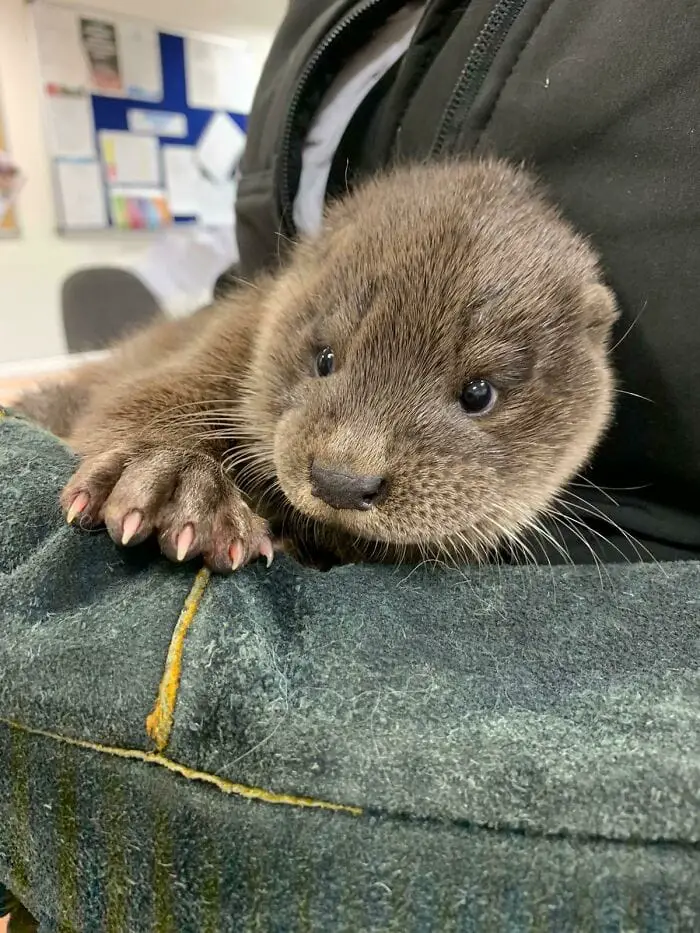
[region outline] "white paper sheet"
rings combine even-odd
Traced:
[[[216,47],[210,43],[202,40],[185,38],[185,53],[187,96],[188,104],[190,108],[219,109],[219,88],[218,67],[215,51]]]
[[[240,50],[233,52],[229,51],[220,57],[221,67],[221,85],[220,89],[222,109],[235,113],[248,114],[252,107],[253,99],[259,76],[259,70],[256,66],[254,57],[247,51],[247,45]]]
[[[185,138],[188,134],[188,120],[185,114],[173,112],[139,109],[130,109],[127,114],[127,121],[130,132],[172,138]]]
[[[125,96],[125,89],[116,25],[110,20],[80,15],[79,26],[83,53],[88,64],[90,87],[97,93],[115,96]]]
[[[213,181],[221,183],[228,181],[232,178],[245,146],[245,134],[231,118],[228,114],[220,112],[213,115],[201,135],[197,145],[197,161],[204,173]]]
[[[202,177],[196,162],[194,148],[187,146],[164,146],[162,151],[163,155],[165,185],[170,209],[175,216],[198,216],[200,211],[200,186]]]
[[[32,4],[41,72],[44,83],[76,88],[83,88],[87,86],[88,80],[87,64],[83,54],[76,12],[63,8],[41,3]]]
[[[190,107],[230,111],[244,114],[249,111],[258,76],[254,61],[245,42],[216,43],[198,39],[185,39],[185,53],[188,103]]]
[[[234,207],[236,187],[234,182],[220,183],[214,183],[202,177],[199,186],[199,209],[198,214],[200,222],[203,226],[218,227],[227,227],[232,228],[234,223]]]
[[[59,226],[64,230],[98,229],[106,227],[108,223],[101,170],[98,161],[57,161],[55,165],[58,196]]]
[[[130,261],[130,266],[158,297],[162,305],[174,316],[188,314],[211,301],[213,287],[219,275],[236,261],[238,256],[232,227],[221,227],[214,229],[193,225],[164,230],[146,250]]]
[[[100,132],[100,143],[102,158],[105,169],[105,176],[109,184],[135,184],[147,186],[161,186],[161,173],[158,140],[153,137],[135,135],[124,131]]]
[[[86,94],[47,94],[46,105],[50,150],[53,157],[95,157],[95,149],[92,110],[89,98]]]
[[[159,39],[156,29],[146,24],[131,22],[118,24],[119,53],[125,90],[127,97],[152,101],[160,101],[163,97],[162,74]]]

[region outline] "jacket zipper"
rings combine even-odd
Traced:
[[[330,48],[344,31],[370,10],[386,0],[366,0],[360,5],[355,7],[342,18],[324,38],[311,55],[299,79],[289,107],[282,138],[280,153],[280,196],[282,224],[288,234],[293,234],[293,225],[289,219],[292,202],[290,172],[290,153],[294,132],[294,127],[298,109],[311,77]]]
[[[473,104],[493,61],[516,18],[526,4],[527,0],[499,0],[494,5],[486,21],[472,47],[442,115],[431,149],[431,156],[435,157],[444,154],[457,114],[465,115]]]

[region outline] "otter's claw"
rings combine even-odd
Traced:
[[[121,546],[127,546],[140,529],[143,519],[143,515],[139,510],[135,509],[127,514],[123,522],[122,531]]]
[[[238,540],[229,548],[229,554],[231,561],[231,569],[234,571],[238,570],[244,561],[245,555],[244,549],[242,541]]]
[[[88,505],[90,500],[89,494],[83,491],[78,493],[73,500],[67,512],[66,521],[70,526],[75,520],[85,509]]]
[[[119,545],[136,545],[153,533],[157,534],[162,552],[173,561],[181,562],[200,555],[212,570],[222,573],[231,572],[261,554],[271,564],[272,550],[266,522],[253,512],[229,478],[224,475],[216,461],[190,451],[167,448],[153,448],[139,451],[108,450],[93,458],[86,458],[67,485],[61,497],[68,521],[72,523],[80,515],[82,524],[90,525],[103,520],[111,537]]]
[[[267,567],[270,567],[274,559],[274,550],[271,542],[269,538],[264,538],[260,545],[259,552],[266,560]]]

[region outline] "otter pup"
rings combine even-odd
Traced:
[[[614,384],[606,352],[617,305],[602,282],[595,253],[547,201],[530,175],[497,159],[404,167],[373,180],[330,208],[322,237],[295,246],[290,263],[275,276],[263,278],[188,319],[152,327],[118,348],[105,363],[85,368],[75,385],[61,387],[63,431],[82,461],[60,497],[69,522],[104,525],[117,544],[133,545],[156,532],[164,555],[179,561],[199,556],[215,571],[228,572],[261,555],[272,561],[273,543],[314,564],[360,560],[481,559],[527,530],[589,456],[609,421]],[[28,413],[42,411],[40,400],[24,400]]]

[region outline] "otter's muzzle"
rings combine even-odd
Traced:
[[[382,476],[362,475],[324,467],[313,461],[311,468],[311,491],[313,496],[322,500],[335,509],[357,510],[366,511],[376,506],[386,492],[386,481]]]

